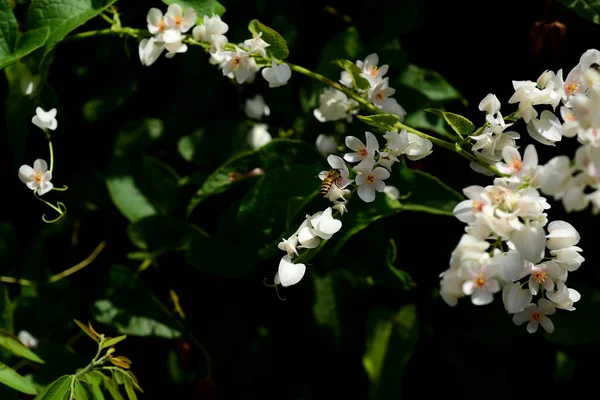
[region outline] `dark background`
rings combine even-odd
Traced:
[[[584,295],[573,314],[560,310],[555,318],[556,334],[527,334],[524,326],[516,328],[502,306],[499,294],[491,305],[476,308],[465,298],[453,309],[432,293],[439,287],[439,273],[448,268],[449,257],[465,226],[454,218],[406,213],[376,223],[399,247],[396,267],[409,273],[417,286],[409,292],[383,286],[354,286],[341,278],[336,284],[342,322],[338,336],[317,323],[313,314],[314,280],[326,273],[315,258],[313,274],[307,274],[300,284],[285,290],[286,302],[281,302],[261,281],[274,275],[277,261],[258,265],[247,279],[218,278],[187,267],[181,253],[168,254],[160,258],[159,266],[144,273],[144,282],[166,302],[168,288],[176,288],[195,336],[211,355],[213,378],[207,380],[205,358],[188,338],[174,341],[131,337],[119,349],[134,361],[133,368],[148,398],[295,399],[368,398],[369,383],[361,363],[366,338],[365,320],[375,305],[395,310],[407,303],[416,304],[420,327],[419,339],[404,373],[400,370],[394,383],[406,399],[441,395],[466,398],[496,398],[594,393],[599,334],[597,256],[593,253],[597,219],[589,211],[566,215],[561,204],[553,201],[549,220],[565,219],[579,229],[585,262],[568,283]],[[197,48],[167,61],[163,57],[152,67],[142,67],[137,56],[137,44],[133,39],[97,38],[58,46],[44,99],[59,110],[59,127],[54,136],[57,186],[63,181],[71,187],[67,198],[72,218],[67,225],[47,228],[39,219],[40,209],[16,177],[16,169],[48,151],[39,131],[30,126],[26,146],[2,148],[2,175],[5,203],[1,218],[13,224],[16,233],[15,256],[20,262],[6,272],[19,275],[55,273],[84,258],[101,239],[108,239],[108,248],[94,264],[75,276],[62,292],[40,290],[54,311],[52,328],[26,315],[18,317],[19,329],[29,329],[43,341],[63,344],[74,330],[66,331],[70,318],[89,319],[89,304],[106,290],[108,264],[137,265],[124,255],[133,249],[125,233],[127,222],[111,204],[103,182],[117,132],[130,121],[153,116],[164,120],[166,134],[147,151],[173,166],[182,176],[199,171],[212,172],[231,154],[220,144],[239,139],[227,123],[244,117],[240,105],[255,92],[261,92],[272,109],[269,125],[291,130],[299,114],[305,121],[299,137],[313,143],[319,133],[333,131],[333,125],[320,125],[301,104],[298,91],[311,83],[297,74],[281,91],[266,91],[262,83],[242,88],[231,85]],[[380,62],[389,64],[392,80],[408,62],[440,73],[464,96],[469,106],[454,102],[445,109],[464,115],[479,125],[485,116],[476,109],[479,102],[489,92],[497,94],[505,115],[517,108],[507,103],[513,91],[511,80],[535,80],[546,69],[562,69],[565,77],[584,51],[598,46],[600,28],[553,1],[452,2],[446,1],[396,1],[363,3],[303,1],[293,2],[262,0],[254,2],[224,1],[230,41],[245,40],[247,22],[254,17],[279,30],[292,25],[297,31],[288,60],[314,70],[319,64],[325,44],[352,24],[365,42],[360,59],[372,52],[380,52],[393,36],[398,39],[402,49],[385,53]],[[457,190],[472,184],[491,184],[491,180],[470,170],[465,159],[436,148],[433,155],[411,166],[432,173]],[[176,141],[201,125],[215,135],[197,166],[184,162],[177,153]],[[212,233],[217,228],[220,216],[240,195],[234,191],[210,200],[194,221]],[[144,28],[146,11],[152,6],[167,9],[159,2],[119,1],[123,25]],[[558,154],[575,155],[576,139],[566,139],[555,148],[537,146],[541,164]],[[369,231],[364,231],[346,245],[347,252],[369,251]],[[557,19],[564,28],[564,35],[532,30],[536,22],[551,23]],[[94,351],[84,338],[73,345],[85,361]],[[233,252],[211,257],[225,267],[237,261]],[[521,133],[520,148],[532,142],[522,122],[514,127]],[[71,245],[74,221],[79,227],[79,244]],[[101,105],[86,114],[85,104],[99,99]],[[105,28],[98,19],[80,30]],[[97,211],[86,210],[81,199],[96,204]],[[196,188],[184,188],[182,198],[191,198]],[[11,297],[23,295],[20,288],[10,286]],[[365,127],[356,121],[351,129],[364,132]],[[10,136],[11,122],[5,118],[6,133]],[[381,398],[400,398],[393,391]],[[567,363],[556,362],[566,354]]]

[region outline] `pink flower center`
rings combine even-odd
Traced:
[[[534,274],[534,278],[537,282],[538,284],[542,284],[546,282],[549,278],[546,272],[542,271],[539,271]]]
[[[521,160],[516,159],[514,160],[513,161],[513,169],[516,171],[520,171],[522,168],[523,164]]]
[[[483,209],[484,205],[482,203],[475,201],[474,201],[472,206],[473,210],[474,213],[481,212]]]
[[[369,184],[371,184],[375,182],[376,178],[376,176],[375,175],[371,173],[370,175],[369,173],[366,179]]]
[[[541,318],[541,314],[538,312],[533,312],[531,316],[531,320],[534,321],[539,322],[539,321]]]
[[[579,91],[581,84],[573,81],[566,83],[565,86],[565,90],[567,93],[572,95],[573,94],[578,91]]]
[[[362,147],[358,149],[358,154],[363,157],[366,157],[368,154],[368,150],[364,147]]]
[[[370,68],[369,74],[374,77],[376,77],[378,73],[378,67],[373,67],[372,65]]]

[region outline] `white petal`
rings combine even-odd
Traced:
[[[538,262],[543,258],[545,251],[545,237],[543,228],[535,226],[526,226],[523,230],[513,232],[510,239],[523,258],[534,263]]]
[[[379,149],[379,145],[376,137],[371,132],[365,131],[367,145],[366,145],[368,152],[372,152]]]
[[[34,169],[31,167],[27,165],[23,165],[19,168],[18,175],[20,180],[24,183],[28,183],[33,177],[35,173]]]
[[[374,169],[373,172],[376,178],[380,180],[385,180],[389,178],[390,177],[390,173],[387,169],[380,167],[378,167]]]
[[[41,196],[42,195],[52,190],[53,188],[53,184],[50,182],[41,182],[39,189],[37,190],[37,194]]]
[[[545,315],[541,317],[540,322],[540,323],[545,330],[549,333],[553,333],[554,329],[555,329],[553,324],[552,321]]]
[[[285,287],[290,286],[296,284],[301,280],[304,275],[306,270],[306,266],[300,263],[298,264],[293,264],[289,256],[284,256],[281,260],[279,266],[278,272],[280,281],[282,286]]]
[[[534,333],[538,330],[538,326],[539,326],[538,322],[531,319],[527,326],[527,331],[530,333]]]
[[[45,160],[41,159],[36,159],[33,165],[33,169],[37,172],[43,173],[47,171],[48,171],[48,166]]]
[[[368,203],[374,201],[375,197],[375,190],[372,185],[368,185],[364,184],[359,186],[357,191],[360,198],[364,201]],[[357,176],[357,182],[358,184],[358,179],[361,175]]]
[[[346,136],[345,141],[346,146],[352,150],[357,151],[361,148],[365,148],[365,146],[362,141],[355,137],[351,136]]]
[[[475,221],[475,216],[473,212],[473,200],[464,200],[455,206],[453,213],[461,222],[468,223]]]

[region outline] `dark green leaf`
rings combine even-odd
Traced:
[[[339,59],[356,60],[362,54],[363,44],[357,29],[354,27],[348,27],[348,28],[333,38],[325,45],[316,71],[335,80],[339,80],[339,70],[330,63],[331,59]]]
[[[124,375],[124,383],[127,395],[128,395],[129,400],[137,400],[137,396],[134,390],[132,379],[128,375]]]
[[[407,125],[416,129],[427,132],[434,132],[454,142],[460,138],[447,128],[448,126],[443,118],[437,115],[429,113],[422,109],[415,112],[410,112],[407,116],[404,122]]]
[[[103,379],[104,386],[110,394],[113,400],[124,400],[124,399],[119,390],[118,384],[115,379],[110,378],[105,375],[103,375]]]
[[[283,60],[289,56],[289,50],[286,41],[280,34],[271,28],[263,24],[256,19],[254,19],[249,22],[248,28],[255,38],[262,31],[262,39],[270,45],[266,49],[275,59]]]
[[[186,246],[192,233],[192,228],[184,220],[169,216],[153,215],[128,224],[127,232],[130,239],[134,245],[143,250],[148,250],[154,252],[161,252],[169,250],[176,250],[181,249]]]
[[[462,116],[457,114],[444,111],[437,109],[429,108],[424,111],[426,111],[438,115],[444,118],[445,120],[459,136],[463,137],[467,136],[473,132],[475,128],[474,124],[466,118]]]
[[[370,399],[397,398],[402,397],[402,378],[408,362],[415,348],[418,339],[419,329],[415,306],[410,304],[403,307],[396,312],[377,306],[371,311],[367,320],[367,340],[365,353],[363,357],[363,365],[370,381]]]
[[[0,0],[0,63],[1,65],[1,60],[11,54],[14,50],[16,44],[18,33],[18,28],[17,21],[7,0]]]
[[[26,31],[36,30],[45,27],[49,29],[50,34],[45,42],[45,46],[40,55],[40,71],[45,75],[51,59],[50,53],[57,44],[66,37],[69,33],[100,13],[115,2],[117,0],[63,0],[59,1],[51,0],[33,0],[29,7],[26,24]]]
[[[226,10],[225,7],[216,0],[163,0],[163,2],[169,5],[174,4],[179,4],[185,11],[189,8],[193,8],[197,15],[197,23],[200,24],[203,22],[203,16],[208,15],[209,17],[215,14],[221,16],[225,13]]]
[[[4,384],[16,390],[27,394],[36,395],[37,391],[31,382],[27,379],[22,376],[12,369],[7,365],[0,362],[0,383]]]
[[[94,303],[93,311],[96,321],[111,326],[121,334],[133,336],[146,336],[166,338],[177,338],[181,336],[181,331],[176,320],[165,311],[149,289],[129,269],[119,266],[110,266],[110,285],[105,295],[106,299],[98,300]]]
[[[425,69],[410,64],[403,72],[399,78],[399,83],[415,89],[423,94],[430,100],[440,102],[445,102],[453,100],[461,100],[466,106],[466,101],[458,91],[453,87],[438,73],[434,71]]]
[[[23,36],[20,37],[17,44],[16,49],[13,53],[4,57],[0,55],[0,70],[24,57],[43,46],[49,38],[50,32],[49,28],[44,26],[39,28],[26,31]]]
[[[74,397],[75,400],[93,400],[95,399],[93,391],[91,386],[88,382],[81,380],[75,380],[73,391]]]
[[[66,400],[70,392],[70,388],[74,375],[64,375],[52,383],[45,391],[38,400]]]
[[[285,139],[275,139],[264,146],[252,152],[244,153],[229,160],[209,176],[190,202],[187,212],[189,216],[195,207],[210,196],[223,192],[241,180],[248,179],[248,173],[252,173],[255,168],[260,168],[267,172],[274,168],[296,164],[316,164],[323,163],[323,158],[314,147],[302,141]]]
[[[34,362],[39,363],[44,363],[44,361],[40,358],[28,348],[23,345],[20,341],[10,336],[4,334],[0,332],[0,346],[4,347],[17,356],[22,357]]]
[[[600,0],[559,0],[559,2],[563,4],[568,8],[575,12],[581,17],[585,18],[597,24],[600,24]]]
[[[369,125],[388,131],[393,129],[395,124],[399,121],[399,117],[395,115],[389,114],[376,114],[372,115],[365,116],[359,115],[358,118],[362,121]]]
[[[98,400],[105,400],[105,397],[102,391],[103,382],[103,378],[104,374],[96,370],[97,371],[91,371],[83,375],[82,379],[89,383],[91,387],[93,395],[93,399]]]
[[[346,71],[351,76],[353,83],[354,87],[362,90],[366,90],[370,88],[370,84],[367,79],[360,75],[363,71],[353,62],[348,60],[342,59],[337,59],[330,62],[337,65]]]

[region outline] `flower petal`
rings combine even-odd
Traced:
[[[44,173],[47,171],[48,171],[48,166],[45,160],[41,159],[36,159],[33,165],[33,169],[37,172]]]
[[[359,186],[357,192],[360,198],[364,201],[368,203],[374,201],[375,197],[375,191],[372,185],[368,185],[362,184],[364,185]],[[356,177],[358,182],[358,178],[362,175],[360,175]]]
[[[27,165],[22,165],[19,169],[18,174],[19,178],[23,183],[27,183],[32,179],[35,172],[33,168]]]
[[[357,151],[361,148],[365,148],[365,146],[363,142],[359,139],[355,137],[351,136],[346,136],[345,141],[346,146],[352,150]]]

